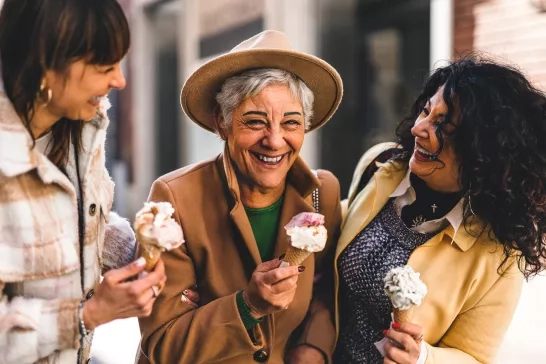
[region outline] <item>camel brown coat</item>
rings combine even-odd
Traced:
[[[333,255],[341,221],[339,182],[330,172],[320,170],[317,178],[301,159],[297,159],[288,174],[274,254],[277,258],[286,251],[288,244],[283,226],[297,213],[314,210],[310,193],[320,185],[320,213],[324,214],[329,237],[325,250],[309,257],[302,263],[307,269],[299,276],[295,298],[287,310],[270,315],[248,332],[243,325],[236,304],[236,293],[246,288],[253,272],[261,260],[251,227],[240,199],[238,182],[229,158],[224,154],[212,160],[180,169],[158,179],[153,185],[149,199],[153,201],[170,201],[176,210],[174,217],[181,225],[187,242],[180,248],[163,254],[168,279],[166,286],[158,298],[150,317],[139,319],[142,335],[141,350],[136,360],[140,363],[211,363],[240,364],[262,362],[281,364],[286,350],[292,346],[305,343],[320,349],[330,359],[334,347],[335,335],[330,304],[318,298],[319,290],[315,290],[315,297],[311,303],[314,281],[324,269],[333,269]],[[199,308],[195,309],[181,299],[184,290],[196,286],[201,297]]]

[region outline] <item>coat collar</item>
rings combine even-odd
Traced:
[[[291,168],[288,172],[283,205],[280,218],[274,252],[274,256],[277,257],[285,252],[288,245],[288,241],[285,234],[284,227],[290,220],[295,215],[301,212],[315,212],[310,196],[313,190],[320,186],[320,181],[299,156]],[[224,172],[221,176],[229,194],[230,217],[239,231],[248,250],[256,266],[262,262],[260,256],[258,248],[244,207],[240,198],[240,189],[235,170],[226,145],[223,155],[218,160],[218,167]]]
[[[428,225],[429,226],[436,226],[446,220],[450,223],[456,234],[463,221],[463,199],[461,199],[446,215],[438,219],[425,222],[419,227]],[[415,189],[411,184],[410,172],[409,167],[404,177],[396,189],[389,197],[394,198],[401,197],[404,201],[403,205],[409,204],[413,203],[416,199]],[[417,231],[422,232],[422,229]]]
[[[336,251],[336,259],[352,241],[359,232],[369,224],[385,205],[389,199],[391,195],[401,183],[406,175],[408,169],[407,164],[399,162],[388,162],[384,163],[378,163],[379,168],[368,184],[354,199],[348,209],[346,218],[343,225],[341,234]],[[455,244],[460,250],[465,251],[471,248],[476,241],[478,236],[483,232],[483,224],[479,218],[475,217],[469,221],[469,224],[458,229],[456,233],[451,224],[422,246],[430,246],[435,245],[444,240],[445,236],[449,237],[448,243]]]
[[[44,155],[32,148],[33,144],[32,138],[18,115],[0,83],[0,177],[14,177],[28,172],[36,168],[39,176],[45,183],[58,182],[64,185],[67,181],[64,176]],[[85,125],[83,135],[83,144],[84,150],[92,150],[95,144],[95,137],[96,131],[106,129],[109,122],[105,112],[109,106],[109,102],[105,102],[104,106],[94,119]]]

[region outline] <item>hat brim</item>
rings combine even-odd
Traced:
[[[216,104],[215,98],[226,79],[248,70],[262,68],[276,68],[284,70],[297,76],[310,88],[314,95],[314,114],[310,122],[310,127],[307,131],[315,130],[325,124],[331,117],[338,107],[343,95],[343,86],[341,78],[336,70],[326,62],[316,57],[299,52],[273,49],[254,49],[225,54],[207,62],[195,71],[184,84],[181,94],[181,106],[188,117],[202,127],[212,132],[216,130],[214,116]]]

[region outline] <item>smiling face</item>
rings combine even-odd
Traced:
[[[66,118],[74,120],[82,120],[87,121],[93,119],[96,115],[101,98],[107,95],[112,88],[121,89],[125,87],[126,82],[120,68],[120,63],[105,66],[99,65],[90,65],[83,60],[79,60],[72,63],[69,67],[66,75],[53,71],[47,71],[45,78],[46,86],[51,89],[53,97],[45,109],[55,119]]]
[[[417,118],[411,131],[415,139],[415,148],[409,162],[409,167],[412,172],[426,182],[431,189],[442,192],[455,192],[461,189],[459,181],[459,169],[460,163],[451,144],[447,136],[454,132],[456,128],[456,123],[444,121],[448,108],[443,98],[443,88],[442,86],[427,103]],[[457,121],[457,112],[452,118]]]
[[[220,133],[228,146],[229,153],[238,171],[239,182],[242,193],[247,192],[263,194],[272,193],[279,196],[284,190],[284,185],[287,174],[300,152],[303,143],[305,131],[303,110],[301,102],[291,94],[287,85],[268,85],[258,94],[245,100],[233,110],[231,126],[228,130],[221,129]]]

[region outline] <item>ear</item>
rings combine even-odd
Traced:
[[[227,130],[223,126],[225,121],[222,113],[219,106],[216,106],[214,114],[215,128],[220,137],[225,141],[227,140]]]

